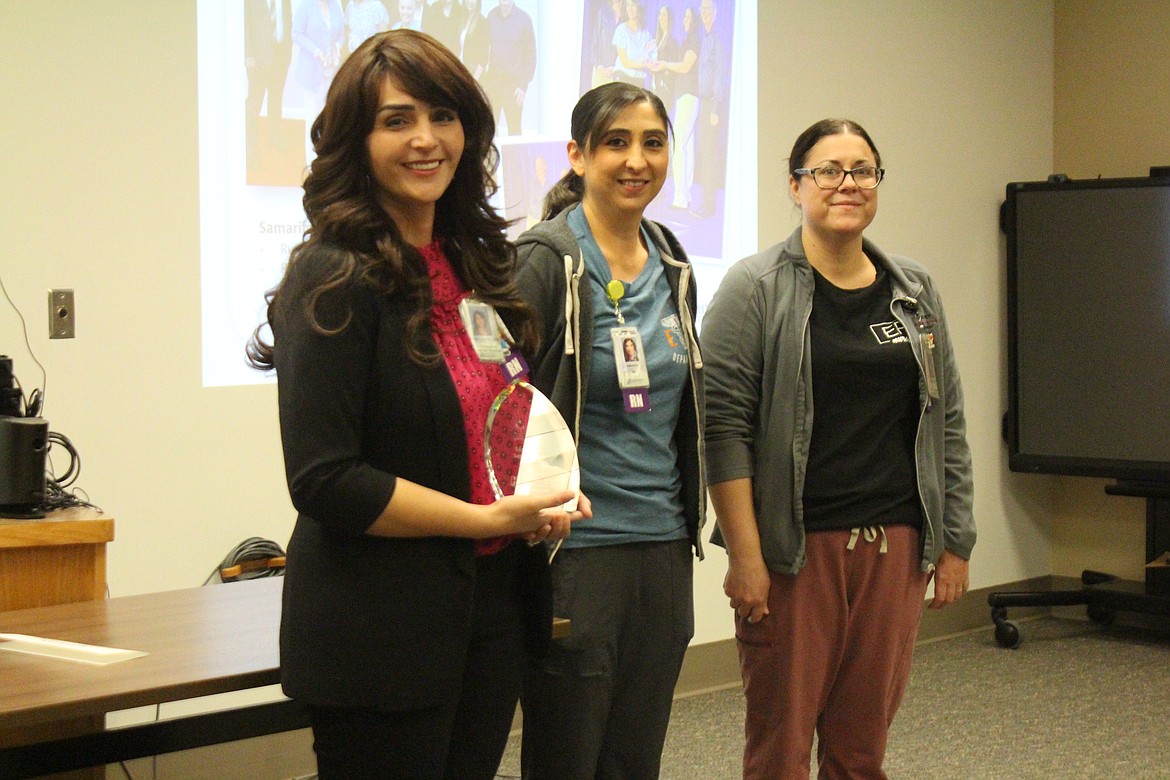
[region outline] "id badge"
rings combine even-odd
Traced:
[[[619,385],[622,389],[625,411],[633,413],[642,412],[650,410],[649,395],[649,379],[644,350],[640,334],[635,327],[617,327],[610,330]]]
[[[928,396],[933,400],[937,401],[940,397],[937,375],[935,367],[935,349],[934,334],[930,332],[921,332],[920,336],[923,358],[923,365]]]
[[[481,362],[500,364],[505,363],[505,354],[508,350],[508,345],[502,336],[502,324],[492,305],[469,297],[463,299],[459,305],[460,316],[473,348]]]

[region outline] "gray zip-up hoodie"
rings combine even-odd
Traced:
[[[811,312],[814,281],[798,227],[786,241],[736,263],[726,274],[705,315],[703,325],[706,360],[706,459],[709,482],[715,483],[748,477],[753,479],[753,499],[764,561],[772,571],[793,574],[806,563],[802,493],[814,416],[808,320]],[[865,239],[864,253],[888,271],[892,290],[891,311],[905,326],[919,369],[920,418],[915,446],[918,490],[924,513],[921,568],[930,571],[945,548],[968,560],[977,537],[972,512],[973,489],[970,451],[966,440],[962,388],[940,298],[927,271],[912,260],[886,254]],[[718,527],[711,541],[724,546]]]
[[[572,206],[551,219],[538,224],[520,236],[516,243],[519,260],[517,283],[520,294],[537,311],[542,344],[530,364],[532,383],[549,397],[570,426],[576,441],[579,435],[580,420],[589,379],[593,309],[591,296],[580,292],[586,273],[583,254],[566,217]],[[679,242],[663,225],[645,219],[641,222],[660,252],[690,356],[688,385],[683,395],[675,436],[682,480],[682,502],[690,537],[700,560],[703,556],[700,533],[707,517],[702,435],[704,410],[703,362],[695,332],[694,313],[697,304],[691,267]]]

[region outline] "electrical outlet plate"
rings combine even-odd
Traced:
[[[49,323],[50,339],[56,339],[75,338],[75,328],[74,291],[70,289],[51,289],[48,295]]]

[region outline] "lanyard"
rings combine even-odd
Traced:
[[[625,291],[625,286],[619,279],[611,279],[605,286],[605,292],[608,299],[613,303],[615,316],[619,325],[624,325],[624,317],[621,312],[619,302],[624,295]]]

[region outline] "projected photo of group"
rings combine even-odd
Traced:
[[[219,0],[198,0],[201,176],[208,197],[203,200],[204,382],[210,386],[257,381],[242,363],[242,345],[263,316],[263,293],[279,280],[289,251],[305,228],[300,186],[314,155],[309,131],[341,62],[371,35],[390,29],[407,28],[427,32],[454,52],[479,82],[495,110],[500,161],[494,204],[512,221],[511,238],[540,221],[544,196],[567,169],[570,114],[580,94],[604,82],[623,81],[646,87],[660,97],[671,119],[673,134],[665,184],[646,214],[674,230],[696,265],[696,276],[716,279],[726,265],[743,254],[733,245],[741,229],[734,214],[747,207],[755,218],[755,169],[731,168],[749,142],[751,164],[755,158],[755,0],[242,0],[239,6]]]
[[[664,190],[648,210],[648,216],[672,227],[691,253],[716,257],[721,243],[723,200],[733,38],[736,4],[728,0],[589,0],[584,28],[580,82],[582,91],[608,81],[624,81],[651,89],[663,102],[671,118],[673,130],[670,166]]]

